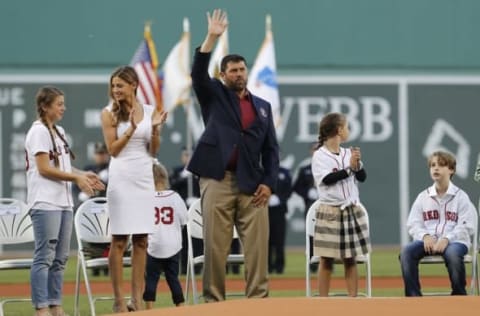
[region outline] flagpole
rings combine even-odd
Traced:
[[[266,34],[270,33],[271,31],[271,27],[272,23],[271,16],[272,15],[268,14],[266,16]]]
[[[190,112],[193,105],[193,98],[190,97],[190,102],[186,106],[185,113],[186,111],[186,149],[188,154],[189,160],[192,154],[192,147],[193,143],[191,130],[190,127],[190,120],[191,116]],[[187,184],[187,202],[186,200],[187,203],[192,196],[193,198],[193,175],[192,173],[188,173]]]
[[[190,96],[188,101],[186,103],[185,114],[186,112],[186,150],[188,154],[188,157],[191,157],[192,153],[193,140],[190,126],[191,116],[191,108],[193,105],[193,99],[190,92]],[[188,172],[187,185],[187,205],[189,201],[193,196],[193,174]],[[190,32],[190,27],[188,18],[185,17],[183,20],[183,28],[184,34]]]

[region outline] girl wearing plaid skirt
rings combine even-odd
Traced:
[[[312,157],[312,171],[321,203],[316,212],[316,219],[314,241],[314,255],[321,257],[318,273],[320,296],[328,296],[334,261],[339,260],[343,261],[348,295],[353,297],[357,295],[358,285],[358,275],[355,257],[362,254],[367,254],[371,249],[368,226],[368,219],[366,211],[360,203],[359,194],[357,183],[366,181],[366,173],[361,160],[361,153],[358,147],[343,148],[339,145],[348,140],[349,134],[349,127],[346,117],[340,113],[329,113],[322,118],[319,129],[318,146]]]

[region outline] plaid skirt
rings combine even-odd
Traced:
[[[366,211],[362,206],[351,206],[342,210],[339,206],[335,206],[320,204],[316,211],[316,218],[314,238],[314,255],[317,256],[339,259],[350,258],[369,253],[371,249],[368,218]]]

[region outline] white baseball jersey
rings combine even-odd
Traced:
[[[27,203],[29,208],[36,207],[45,210],[73,210],[72,186],[71,181],[53,180],[40,175],[36,163],[35,155],[39,153],[46,153],[50,155],[50,165],[54,167],[53,152],[53,146],[50,134],[47,128],[41,121],[38,120],[33,123],[26,136],[25,144],[26,158],[27,188]],[[59,169],[66,172],[72,172],[72,170],[69,150],[59,136],[55,134],[55,145],[59,154]],[[61,127],[57,125],[57,130],[65,139],[65,130]]]
[[[439,238],[446,237],[451,242],[460,242],[470,248],[470,236],[473,232],[474,228],[474,223],[477,219],[477,212],[474,206],[465,192],[450,182],[446,194],[440,198],[436,192],[435,184],[420,193],[413,204],[407,222],[407,228],[410,235],[416,240],[422,240],[424,235],[428,234]]]
[[[170,190],[156,192],[154,200],[155,202],[155,224],[154,233],[149,235],[148,240],[148,254],[156,258],[168,258],[179,252],[182,247],[182,226],[186,225],[187,221],[187,209],[185,203],[177,192]]]
[[[320,201],[324,204],[338,206],[344,206],[355,205],[359,203],[359,191],[357,185],[357,181],[354,174],[331,185],[327,185],[323,183],[324,177],[331,173],[350,167],[351,150],[340,147],[340,151],[338,155],[330,152],[325,146],[323,146],[315,151],[312,157],[312,172]]]

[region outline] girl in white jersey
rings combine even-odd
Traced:
[[[314,241],[314,254],[321,257],[318,273],[320,296],[328,296],[331,276],[335,258],[343,261],[345,269],[345,277],[349,296],[357,296],[358,276],[355,257],[361,254],[367,254],[370,250],[370,243],[366,211],[360,204],[359,194],[357,183],[365,181],[366,175],[361,158],[361,153],[359,147],[346,149],[339,145],[349,138],[349,128],[345,115],[338,113],[329,113],[322,118],[319,129],[319,144],[312,158],[312,172],[318,192],[321,203],[316,212],[316,219]]]
[[[456,170],[456,161],[454,156],[446,152],[439,151],[429,155],[428,164],[433,185],[420,192],[412,206],[407,222],[408,233],[413,237],[413,241],[403,248],[400,257],[406,296],[422,296],[421,290],[418,266],[420,259],[428,255],[441,255],[445,262],[451,282],[451,295],[466,295],[466,279],[464,257],[471,245],[470,237],[474,231],[474,224],[477,219],[476,209],[465,192],[450,181]]]
[[[70,158],[74,156],[66,140],[64,129],[56,124],[63,116],[65,109],[63,92],[54,87],[42,87],[36,94],[36,104],[38,119],[32,125],[27,134],[25,143],[27,183],[27,201],[34,230],[35,244],[33,263],[31,269],[31,289],[32,303],[36,311],[35,316],[63,316],[62,299],[63,274],[68,257],[73,218],[73,204],[71,182],[75,182],[82,191],[89,195],[93,194],[95,190],[103,190],[104,186],[98,176],[91,172],[85,172],[72,168]]]

